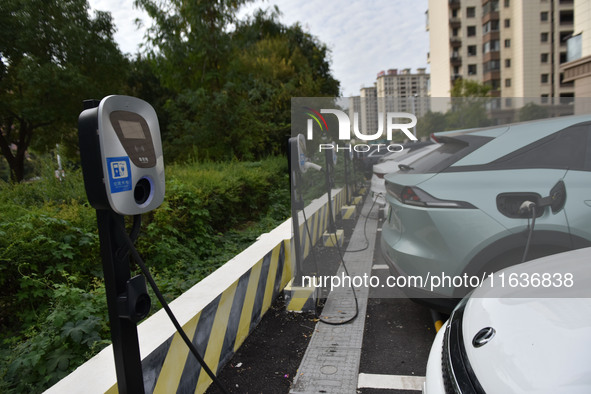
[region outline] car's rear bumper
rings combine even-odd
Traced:
[[[403,291],[404,295],[413,301],[440,312],[448,314],[450,313],[460,300],[460,299],[451,297],[441,294],[419,287],[412,286],[402,286],[398,288]],[[389,268],[390,274],[393,276],[408,276],[401,271],[387,254],[382,251],[382,255]],[[407,285],[412,281],[406,281]]]

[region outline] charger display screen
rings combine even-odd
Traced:
[[[111,124],[117,136],[130,159],[137,167],[144,168],[154,167],[156,164],[156,156],[150,129],[145,119],[137,113],[125,111],[112,111],[109,116]]]
[[[140,122],[131,121],[123,120],[119,120],[118,122],[122,132],[123,136],[128,139],[146,139]]]

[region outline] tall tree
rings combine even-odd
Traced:
[[[42,150],[59,142],[74,143],[77,117],[83,99],[99,97],[105,94],[121,92],[124,88],[126,60],[117,47],[113,38],[114,29],[110,14],[96,11],[94,18],[89,17],[89,7],[86,0],[1,0],[0,8],[0,151],[8,163],[13,181],[21,181],[24,176],[24,164],[26,153],[30,147]]]
[[[168,121],[163,134],[168,157],[183,158],[189,155],[216,160],[229,158],[254,159],[280,151],[290,133],[290,97],[339,95],[339,83],[331,76],[326,46],[297,26],[287,27],[278,22],[278,10],[268,12],[260,11],[243,21],[238,21],[235,14],[239,7],[250,0],[197,1],[179,0],[168,2],[153,0],[136,0],[136,4],[146,9],[157,22],[147,35],[153,49],[146,54],[153,60],[162,83],[173,93],[165,105]]]
[[[236,18],[236,13],[242,5],[253,0],[135,0],[135,5],[144,9],[155,22],[147,31],[148,46],[155,50],[152,54],[157,61],[162,81],[167,87],[177,91],[196,88],[219,89],[224,83],[223,77],[230,51],[230,36],[227,31]]]

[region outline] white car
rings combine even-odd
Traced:
[[[423,389],[423,394],[465,393],[591,393],[591,247],[540,258],[502,270],[489,277],[457,306],[446,323],[437,334],[429,356],[425,383]]]
[[[385,186],[384,175],[394,173],[400,170],[399,166],[410,165],[415,161],[431,152],[441,145],[433,142],[429,144],[423,144],[415,148],[406,146],[403,151],[389,154],[381,159],[379,163],[373,166],[373,172],[371,182],[370,194],[373,200],[377,200],[376,205],[385,206],[386,202],[385,196],[387,192]]]

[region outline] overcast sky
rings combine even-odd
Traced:
[[[425,14],[428,0],[269,0],[263,1],[259,0],[248,6],[240,15],[251,14],[255,8],[266,8],[277,5],[283,14],[281,18],[282,23],[289,25],[299,22],[306,31],[316,36],[331,49],[331,68],[336,79],[340,81],[343,96],[359,95],[360,86],[370,86],[374,83],[378,72],[392,68],[410,68],[414,71],[419,67],[427,67],[428,33],[425,29]],[[111,12],[117,29],[115,38],[124,53],[136,53],[139,45],[143,40],[144,30],[138,30],[134,21],[137,17],[142,19],[145,26],[149,26],[151,22],[148,16],[142,11],[132,8],[133,0],[88,0],[93,9]]]

